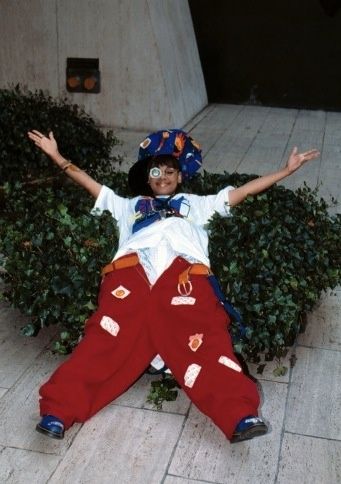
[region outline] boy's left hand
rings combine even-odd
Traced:
[[[288,169],[289,173],[290,174],[294,172],[299,169],[302,165],[306,163],[306,162],[316,158],[319,157],[320,153],[317,149],[313,149],[305,152],[303,153],[298,153],[298,148],[294,147],[288,159],[286,167]]]

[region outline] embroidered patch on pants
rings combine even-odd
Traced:
[[[201,366],[197,364],[192,364],[190,365],[189,365],[184,376],[184,383],[186,387],[192,388],[201,370]]]
[[[188,345],[192,351],[196,352],[203,342],[203,334],[196,334],[189,337],[189,341]]]
[[[176,296],[172,298],[171,303],[173,305],[194,305],[196,300],[195,298],[187,296]]]
[[[117,298],[122,299],[123,299],[129,295],[131,291],[130,291],[126,288],[123,286],[121,285],[119,286],[110,293]]]
[[[111,335],[116,337],[120,329],[120,327],[118,323],[108,316],[103,316],[100,322],[100,326],[106,331],[111,334]]]
[[[220,359],[219,357],[218,362],[238,372],[240,372],[242,371],[241,367],[232,360],[226,356],[220,356]]]

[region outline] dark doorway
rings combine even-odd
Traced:
[[[189,0],[195,30],[210,103],[215,102],[333,110],[341,110],[341,0],[196,0]]]

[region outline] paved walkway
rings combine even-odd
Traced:
[[[283,363],[289,368],[289,356],[294,352],[298,360],[285,376],[275,377],[273,373],[276,363],[268,363],[260,379],[263,391],[262,415],[271,423],[271,432],[265,437],[231,446],[224,436],[207,418],[200,414],[181,392],[176,402],[165,404],[162,411],[156,411],[145,401],[153,377],[145,375],[125,394],[83,425],[75,425],[61,442],[44,437],[33,430],[38,418],[38,387],[64,358],[50,353],[47,348],[54,333],[45,329],[35,340],[22,337],[17,333],[24,322],[24,317],[4,303],[0,304],[0,483],[67,484],[89,483],[110,484],[165,484],[236,483],[265,484],[318,483],[335,484],[341,482],[341,288],[323,295],[318,307],[309,315],[307,328]],[[341,134],[341,113],[267,108],[254,106],[210,105],[185,127],[203,145],[205,169],[209,171],[234,171],[261,174],[278,167],[284,162],[291,147],[297,144],[302,150],[314,147],[321,149],[321,157],[295,175],[285,184],[293,189],[306,180],[311,187],[322,181],[321,195],[340,198]],[[122,167],[126,169],[135,159],[136,147],[146,133],[122,131],[116,133],[124,144],[116,149],[126,157]],[[255,365],[251,370],[257,376]]]

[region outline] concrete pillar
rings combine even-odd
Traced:
[[[104,126],[147,130],[168,127],[181,127],[208,103],[190,12],[187,0],[1,0],[0,30],[3,36],[0,46],[0,87],[7,87],[9,83],[26,85],[30,89],[46,89],[54,96],[67,96],[71,101],[81,105]],[[68,57],[98,58],[101,75],[101,90],[100,94],[67,93],[65,81],[66,61]]]

